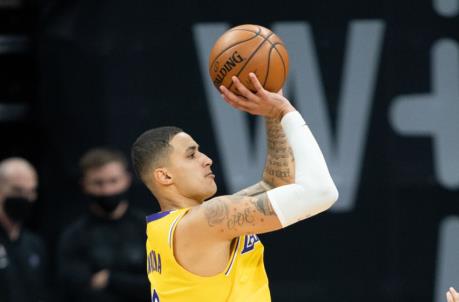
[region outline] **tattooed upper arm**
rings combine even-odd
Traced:
[[[200,206],[206,226],[210,232],[222,238],[231,239],[246,234],[264,233],[280,229],[281,225],[273,209],[266,193],[263,193],[255,197],[245,196],[237,196],[233,195],[217,197],[206,202]]]
[[[228,215],[228,206],[223,202],[207,202],[207,203],[203,205],[204,213],[207,220],[208,225],[211,227],[216,226],[222,223],[227,219]]]

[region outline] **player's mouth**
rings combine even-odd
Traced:
[[[215,177],[215,175],[211,172],[207,174],[206,173],[206,177],[216,178]]]

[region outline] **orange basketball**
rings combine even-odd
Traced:
[[[242,83],[253,92],[254,88],[248,75],[251,71],[256,74],[260,82],[266,90],[273,92],[279,91],[282,87],[287,77],[288,69],[288,55],[287,50],[280,38],[267,28],[257,25],[246,24],[234,27],[225,32],[216,42],[210,53],[209,60],[209,70],[210,76],[217,90],[222,84],[236,94],[238,93],[233,84],[231,78],[233,75],[238,76]]]

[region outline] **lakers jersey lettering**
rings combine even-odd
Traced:
[[[210,277],[205,277],[193,274],[181,266],[175,259],[173,252],[173,242],[175,227],[186,213],[187,209],[157,213],[147,217],[147,241],[146,245],[148,277],[151,285],[151,302],[177,302],[181,301],[212,302],[226,301],[231,302],[250,301],[265,302],[270,301],[270,295],[266,273],[264,268],[263,255],[264,248],[259,238],[255,235],[246,235],[235,239],[235,243],[225,270],[218,274]]]
[[[149,273],[157,271],[155,272],[161,273],[161,266],[162,268],[161,261],[161,257],[159,253],[157,253],[153,250],[151,250],[148,255],[147,260],[147,269],[148,275]]]
[[[160,302],[159,297],[156,291],[157,290],[153,290],[153,292],[151,302]]]
[[[256,243],[260,241],[258,237],[255,235],[246,235],[244,239],[244,247],[241,253],[243,254],[245,253],[253,250]]]

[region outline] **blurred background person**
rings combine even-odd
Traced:
[[[46,256],[44,245],[40,238],[23,227],[26,220],[31,212],[34,203],[37,197],[38,176],[34,168],[27,160],[20,158],[9,158],[0,162],[0,302],[18,302],[45,301],[46,291],[46,264],[45,260]]]
[[[59,243],[58,254],[58,269],[66,300],[87,302],[148,301],[149,294],[146,273],[145,244],[145,216],[130,207],[127,194],[131,184],[131,179],[126,158],[121,152],[114,150],[98,148],[87,151],[80,160],[81,182],[83,192],[89,201],[88,212],[81,217],[77,221],[66,228]]]

